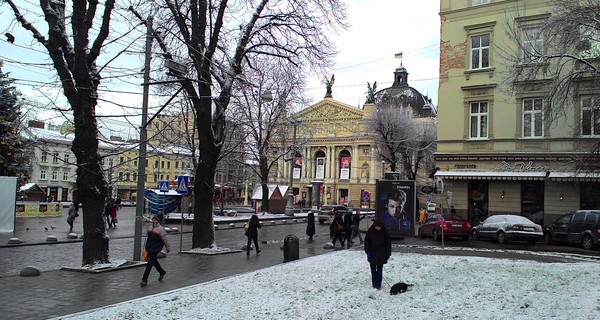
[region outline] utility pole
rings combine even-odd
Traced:
[[[151,63],[151,51],[153,39],[152,22],[152,16],[147,17],[147,28],[145,52],[145,62],[143,84],[143,96],[142,113],[140,131],[140,143],[139,148],[138,171],[136,206],[135,231],[134,240],[133,261],[139,261],[141,257],[143,216],[145,207],[145,199],[144,194],[146,178],[147,138],[147,133],[146,124],[148,115],[150,67]]]

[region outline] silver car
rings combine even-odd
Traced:
[[[471,238],[476,240],[481,238],[498,240],[496,241],[501,244],[514,240],[528,242],[529,244],[533,244],[540,240],[543,236],[543,230],[541,226],[522,216],[514,215],[494,215],[489,217],[471,230]]]

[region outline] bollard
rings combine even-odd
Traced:
[[[300,259],[299,258],[299,238],[293,235],[289,235],[285,237],[284,242],[284,262],[287,262]]]

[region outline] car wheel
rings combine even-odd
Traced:
[[[433,235],[433,239],[434,241],[438,241],[442,240],[439,238],[441,238],[437,231],[437,230],[434,229],[433,232],[432,237]]]
[[[499,231],[497,235],[497,240],[499,244],[503,244],[506,243],[506,236],[504,232],[503,231]]]
[[[592,237],[588,235],[587,235],[582,238],[582,242],[581,243],[583,248],[587,250],[589,250],[593,249],[594,245],[594,243]]]
[[[474,240],[479,240],[479,236],[477,231],[476,230],[472,230],[471,235],[471,239]]]
[[[425,236],[424,235],[422,230],[420,229],[419,228],[418,233],[420,239],[424,239]]]
[[[552,236],[550,232],[546,232],[545,234],[544,232],[544,243],[548,245],[551,245],[553,242]]]

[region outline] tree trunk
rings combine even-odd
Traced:
[[[260,168],[261,177],[262,197],[261,212],[270,212],[269,200],[268,177],[269,169],[268,171],[267,161],[266,157],[261,157],[261,163],[259,164]]]
[[[94,116],[95,104],[85,99],[80,99],[78,104],[71,103],[74,111],[75,125],[75,137],[71,148],[77,159],[77,176],[74,200],[82,203],[82,212],[84,232],[83,251],[83,265],[89,265],[109,262],[109,239],[105,231],[104,216],[104,204],[108,190],[106,182],[103,176],[103,169],[101,165],[101,159],[98,153],[97,124]]]

